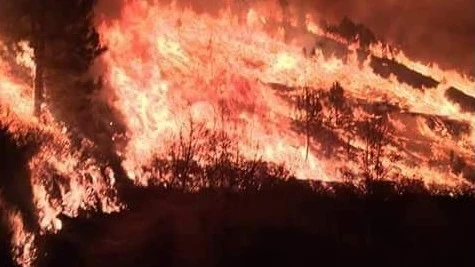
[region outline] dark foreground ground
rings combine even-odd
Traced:
[[[241,193],[205,192],[194,194],[147,189],[137,189],[128,193],[129,210],[115,215],[96,215],[83,219],[65,220],[64,230],[59,234],[45,238],[38,266],[276,266],[475,266],[475,199],[470,197],[451,198],[429,196],[425,194],[408,194],[404,196],[359,196],[342,191],[333,196],[316,194],[295,182],[256,193]],[[9,266],[7,253],[3,246],[1,266]]]

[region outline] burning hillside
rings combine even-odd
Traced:
[[[373,61],[371,57],[358,61],[358,49],[350,47],[346,60],[323,56],[324,51],[316,50],[315,56],[307,57],[302,52],[302,46],[285,44],[284,36],[278,37],[283,28],[267,26],[282,23],[282,18],[269,18],[252,8],[243,19],[244,24],[229,11],[224,10],[217,18],[198,14],[191,10],[180,11],[168,6],[157,7],[144,3],[133,3],[123,8],[122,19],[100,27],[104,42],[108,44],[109,51],[104,57],[107,82],[114,98],[110,102],[121,114],[127,126],[127,144],[121,153],[125,159],[124,166],[131,178],[146,184],[145,177],[155,177],[154,173],[144,174],[142,168],[149,166],[154,157],[167,155],[170,143],[183,131],[187,136],[189,121],[212,131],[223,131],[239,145],[234,150],[246,158],[259,157],[266,161],[285,164],[298,178],[339,181],[338,168],[361,165],[357,156],[353,165],[335,148],[335,154],[325,158],[321,156],[322,144],[318,137],[330,133],[336,141],[353,139],[351,146],[356,152],[365,150],[365,142],[356,129],[343,129],[331,104],[324,105],[326,93],[333,94],[329,89],[337,82],[343,88],[342,105],[348,105],[347,113],[355,127],[373,117],[381,117],[390,129],[386,137],[391,140],[386,152],[401,155],[401,162],[390,163],[386,155],[381,155],[381,161],[387,165],[397,166],[395,172],[403,177],[420,176],[427,184],[436,183],[454,186],[463,182],[441,164],[451,151],[472,164],[473,124],[470,113],[464,113],[458,104],[451,101],[445,96],[448,87],[461,85],[461,90],[473,98],[472,83],[459,84],[448,75],[446,82],[438,83],[436,71],[424,74],[434,79],[433,88],[419,89],[397,78],[397,74],[381,75],[371,67]],[[306,107],[298,111],[291,101],[313,95],[322,107],[316,116],[321,116],[320,131],[311,131],[312,140],[307,142],[303,132],[294,129],[297,112],[307,112]],[[315,39],[320,37],[312,33],[317,26],[308,17],[304,25],[290,25],[287,30],[308,28],[307,34]],[[452,119],[468,130],[458,136],[451,135],[448,128]],[[377,112],[375,107],[378,102],[394,108]],[[430,121],[438,121],[436,128],[430,126]],[[403,54],[395,54],[394,59],[404,58]],[[438,138],[444,138],[444,144],[439,146]],[[287,90],[275,90],[277,84]],[[312,126],[318,127],[318,121],[311,121]],[[382,54],[384,49],[371,48]],[[383,61],[380,66],[388,66]],[[349,170],[357,174],[356,169]]]
[[[367,181],[390,181],[396,188],[408,182],[421,185],[433,194],[459,195],[473,190],[475,178],[475,162],[474,79],[453,71],[446,71],[434,64],[425,64],[412,60],[402,52],[371,38],[369,43],[363,42],[361,32],[341,31],[320,24],[311,13],[301,14],[283,1],[270,1],[253,5],[225,6],[212,14],[199,12],[190,7],[183,8],[180,3],[162,4],[150,1],[126,1],[117,17],[102,19],[97,28],[101,42],[107,49],[97,53],[95,70],[102,78],[102,86],[94,97],[104,109],[86,107],[94,123],[105,122],[108,128],[100,133],[82,119],[75,125],[60,121],[70,104],[53,102],[62,91],[46,87],[39,118],[35,116],[33,93],[38,87],[30,85],[32,78],[38,83],[38,46],[25,41],[0,47],[0,120],[3,146],[24,151],[27,158],[13,163],[25,168],[32,206],[16,206],[10,193],[0,191],[0,206],[4,211],[5,223],[12,233],[13,255],[19,265],[32,266],[35,261],[37,236],[60,231],[62,226],[61,216],[76,217],[84,212],[95,211],[107,213],[118,212],[127,207],[118,197],[118,184],[129,182],[136,186],[174,188],[195,192],[203,189],[224,187],[239,191],[252,186],[257,188],[268,178],[307,180],[310,184],[317,181],[330,191],[335,184],[348,183],[365,193]],[[12,181],[18,178],[5,163],[0,169]],[[59,72],[57,68],[46,73],[52,82]]]

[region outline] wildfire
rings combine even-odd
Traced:
[[[290,14],[289,26],[305,30],[305,38],[301,36],[285,41],[288,29],[281,26],[285,18],[276,3],[256,5],[239,17],[230,9],[225,9],[217,16],[197,13],[190,9],[180,9],[173,5],[163,5],[149,1],[127,1],[118,20],[102,22],[99,28],[102,39],[109,49],[102,58],[107,86],[108,104],[121,114],[127,129],[124,146],[117,137],[117,152],[130,179],[143,186],[148,185],[160,176],[154,166],[156,158],[167,158],[177,138],[192,134],[198,126],[209,132],[222,132],[236,143],[236,156],[285,165],[297,178],[342,182],[341,168],[360,174],[358,159],[341,157],[336,153],[327,158],[321,154],[322,145],[295,129],[295,107],[290,99],[302,96],[304,91],[321,92],[326,91],[339,81],[348,98],[357,103],[368,100],[396,105],[405,111],[387,118],[394,131],[390,136],[394,142],[388,145],[388,154],[381,159],[385,165],[394,164],[389,153],[404,155],[395,168],[388,171],[387,180],[405,177],[421,179],[427,186],[438,185],[456,190],[471,183],[445,166],[434,165],[433,158],[445,158],[450,150],[474,166],[475,124],[470,114],[462,112],[459,106],[446,99],[445,90],[452,85],[473,98],[475,81],[454,71],[444,71],[433,65],[412,61],[401,52],[391,54],[382,45],[371,47],[371,54],[392,58],[410,68],[441,83],[435,88],[420,90],[402,82],[395,77],[384,78],[376,74],[370,66],[370,58],[361,63],[357,58],[356,45],[347,44],[351,52],[346,61],[336,57],[325,58],[319,49],[312,58],[302,53],[301,39],[324,36],[343,42],[338,37],[325,33],[308,13],[302,20]],[[28,163],[36,215],[41,232],[33,233],[25,227],[21,214],[14,212],[8,213],[8,224],[13,234],[12,244],[17,262],[25,267],[31,265],[35,256],[35,235],[58,232],[63,227],[59,215],[76,217],[81,210],[93,210],[108,213],[119,211],[123,208],[116,196],[115,177],[111,169],[91,156],[95,146],[90,140],[80,140],[68,133],[67,126],[55,120],[45,105],[42,122],[33,116],[32,86],[12,76],[12,66],[21,65],[34,73],[34,54],[26,42],[22,42],[13,63],[0,58],[0,122],[19,144],[27,142],[38,148]],[[463,133],[455,140],[444,125],[445,119],[468,124],[468,133]],[[360,106],[353,110],[353,116],[362,121],[372,116]],[[334,127],[333,133],[343,141],[350,137],[349,130]],[[356,137],[351,146],[362,151],[366,147],[363,139]],[[290,89],[281,91],[272,88],[275,83]],[[322,113],[330,117],[330,108],[324,105]],[[197,162],[205,165],[204,158],[195,154]],[[201,144],[210,141],[195,135]],[[428,127],[428,119],[435,127]],[[326,133],[316,132],[317,137]]]
[[[107,69],[107,80],[114,95],[111,103],[123,116],[128,128],[128,144],[121,152],[124,158],[124,165],[133,180],[143,184],[143,166],[150,166],[154,157],[166,155],[172,138],[177,136],[189,120],[205,124],[211,130],[224,130],[239,143],[239,150],[247,157],[259,156],[270,162],[283,163],[301,179],[339,180],[334,173],[336,166],[346,165],[341,161],[324,159],[313,150],[306,156],[305,137],[290,130],[293,108],[267,85],[275,83],[295,88],[328,88],[338,80],[351,96],[358,99],[389,100],[407,108],[410,112],[443,116],[469,122],[473,125],[470,115],[461,113],[459,107],[444,97],[445,84],[424,92],[400,82],[394,77],[386,79],[376,75],[369,66],[369,58],[362,66],[353,54],[346,62],[337,58],[326,59],[317,51],[317,57],[307,58],[301,52],[301,47],[284,43],[277,30],[269,30],[268,24],[279,19],[268,17],[261,7],[250,9],[244,20],[248,24],[241,24],[230,10],[225,10],[217,17],[196,13],[191,10],[179,10],[173,6],[130,2],[123,8],[121,19],[101,25],[100,31],[109,51],[104,58]],[[404,166],[399,172],[410,177],[423,172],[425,182],[456,186],[464,180],[426,165],[415,167]],[[317,33],[322,32],[308,14],[300,26],[297,18],[291,18],[292,25]],[[461,153],[469,157],[473,153],[467,149],[462,149]],[[473,142],[466,138],[466,147],[473,147]],[[227,121],[220,121],[224,112]]]
[[[62,221],[57,217],[61,214],[75,218],[80,210],[98,210],[108,213],[121,210],[121,205],[116,198],[115,194],[113,174],[109,171],[100,171],[106,167],[100,165],[91,157],[87,157],[87,151],[93,145],[84,139],[79,147],[72,144],[71,138],[67,133],[66,127],[55,121],[45,107],[45,113],[42,119],[46,123],[41,123],[33,114],[33,107],[32,90],[29,85],[22,82],[12,76],[10,66],[15,64],[8,64],[0,59],[0,125],[5,128],[19,144],[25,143],[40,147],[25,168],[29,168],[30,174],[30,182],[33,189],[33,202],[36,208],[36,215],[42,234],[59,231],[62,227]],[[35,242],[35,233],[30,229],[25,228],[21,213],[11,211],[7,216],[7,224],[13,233],[12,238],[13,253],[17,263],[23,266],[30,266],[34,261],[36,255]],[[19,46],[25,48],[16,59],[16,62],[30,68],[34,68],[33,55],[27,44],[23,43]]]
[[[461,90],[466,94],[475,97],[475,82],[474,78],[460,73],[454,70],[442,70],[436,63],[426,64],[418,61],[414,61],[407,57],[403,51],[392,51],[386,46],[380,43],[370,46],[370,51],[375,55],[382,57],[393,59],[411,69],[421,74],[432,78],[437,81],[441,82],[446,87],[452,86]]]
[[[35,239],[35,235],[26,229],[25,229],[23,221],[22,216],[19,212],[14,210],[5,203],[4,204],[0,197],[0,207],[4,213],[2,214],[4,218],[1,218],[4,222],[9,228],[12,232],[11,242],[13,247],[12,253],[18,264],[22,266],[31,266],[36,258],[36,250],[34,246]]]

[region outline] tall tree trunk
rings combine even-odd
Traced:
[[[44,101],[44,50],[45,44],[44,46],[44,41],[41,37],[36,39],[35,55],[35,59],[36,67],[34,81],[34,116],[39,117],[41,113],[41,106]]]
[[[288,16],[289,16],[289,4],[288,0],[279,0],[280,5],[282,10],[283,19],[282,24],[282,26],[284,30],[284,42],[288,42],[289,37],[288,34],[291,25],[290,24]]]
[[[35,61],[36,67],[34,81],[34,115],[38,118],[41,114],[41,106],[44,101],[44,74],[45,44],[45,34],[44,36],[45,26],[44,24],[45,20],[44,9],[43,5],[38,1],[37,4],[33,12],[32,17],[32,30],[34,40],[33,45],[35,56]]]

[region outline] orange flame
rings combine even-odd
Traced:
[[[188,119],[205,124],[210,129],[218,128],[224,130],[239,143],[239,148],[248,158],[259,154],[265,160],[278,163],[285,163],[299,178],[306,179],[339,180],[333,172],[337,166],[352,165],[335,159],[331,160],[324,159],[311,149],[307,161],[305,154],[305,138],[290,130],[292,107],[275,93],[267,84],[277,83],[293,87],[329,88],[335,81],[339,81],[350,96],[357,99],[390,100],[411,112],[443,116],[469,122],[473,131],[474,125],[468,114],[461,113],[459,107],[445,98],[445,83],[430,90],[422,91],[400,82],[394,77],[385,79],[375,74],[369,66],[369,58],[362,66],[356,58],[356,51],[347,62],[336,58],[324,59],[318,50],[315,58],[305,58],[298,46],[284,43],[277,32],[266,30],[266,25],[273,18],[267,17],[261,7],[250,9],[246,14],[246,24],[242,25],[229,10],[224,10],[218,18],[195,13],[191,10],[179,10],[172,5],[164,6],[142,2],[130,2],[123,8],[121,19],[108,23],[103,23],[99,29],[109,50],[103,61],[107,67],[106,77],[114,96],[110,102],[123,116],[127,126],[129,143],[121,152],[128,173],[137,183],[146,184],[142,177],[153,177],[142,172],[142,166],[151,166],[153,157],[166,155],[172,137],[178,134]],[[428,163],[401,167],[399,172],[410,177],[423,172],[426,184],[435,183],[457,187],[464,179],[442,170],[430,167]],[[323,32],[308,14],[303,26],[311,33],[317,34]],[[465,137],[465,147],[473,147],[473,141]],[[218,121],[223,116],[222,109],[227,111],[227,121]],[[460,154],[471,155],[468,149],[463,149]],[[297,25],[299,20],[291,17],[290,22]],[[350,46],[354,52],[357,46]],[[299,94],[297,89],[293,94]]]
[[[140,185],[147,185],[156,175],[152,171],[154,158],[166,156],[175,138],[184,131],[190,131],[190,120],[212,131],[223,131],[238,144],[237,150],[247,159],[261,158],[266,161],[283,164],[300,179],[318,179],[326,181],[342,181],[340,170],[341,166],[358,174],[360,166],[357,159],[325,158],[318,153],[320,145],[293,130],[294,108],[287,99],[303,94],[299,88],[323,91],[337,81],[342,85],[348,98],[356,100],[389,101],[407,110],[407,114],[389,115],[389,122],[395,131],[393,138],[402,145],[388,144],[388,152],[404,155],[408,158],[398,162],[388,177],[412,177],[420,179],[428,186],[435,184],[457,190],[471,183],[449,171],[447,166],[434,166],[432,158],[445,159],[450,149],[473,164],[473,149],[475,145],[475,123],[469,114],[461,112],[459,106],[449,101],[444,94],[448,86],[454,86],[473,97],[474,79],[455,72],[441,70],[435,65],[425,65],[411,60],[402,53],[388,54],[382,46],[371,47],[372,54],[393,58],[410,68],[442,82],[438,87],[422,91],[400,82],[393,75],[386,79],[375,74],[369,64],[369,58],[361,64],[356,57],[357,44],[347,44],[352,52],[346,61],[335,57],[323,58],[323,51],[316,51],[316,56],[311,58],[304,56],[297,40],[284,41],[286,28],[280,25],[284,19],[275,2],[271,7],[267,4],[253,6],[240,20],[228,8],[215,17],[146,1],[127,1],[120,19],[100,26],[101,35],[109,49],[103,58],[111,105],[121,113],[127,127],[127,145],[116,152],[123,158],[123,165],[130,178]],[[58,232],[63,227],[59,214],[76,217],[80,210],[97,210],[108,213],[118,211],[123,207],[116,197],[114,172],[88,155],[88,150],[95,145],[87,140],[81,140],[80,145],[75,145],[66,126],[54,119],[45,106],[44,124],[33,116],[33,90],[28,84],[12,76],[11,66],[22,65],[33,74],[35,68],[33,51],[26,42],[21,42],[14,62],[7,62],[0,58],[0,125],[5,126],[17,141],[39,144],[39,148],[28,164],[35,206],[41,233],[31,233],[26,230],[21,214],[13,212],[8,213],[9,226],[13,233],[14,256],[20,265],[30,266],[35,258],[35,235]],[[437,129],[428,127],[426,120],[433,117],[450,119],[469,124],[470,132],[455,140],[451,138],[442,122],[437,121]],[[319,34],[342,42],[338,37],[324,33],[309,14],[301,21],[290,12],[289,24],[306,29],[305,38],[311,39]],[[360,120],[371,116],[362,107],[356,107],[353,115]],[[275,90],[268,84],[280,84],[290,88],[288,93]],[[364,140],[357,137],[352,144],[356,149],[364,149]],[[348,134],[344,129],[334,129],[335,134],[343,140]],[[386,155],[382,160],[388,165],[393,163]],[[34,140],[25,139],[34,132]]]
[[[316,155],[311,155],[306,162],[304,144],[298,135],[282,132],[290,126],[291,107],[273,93],[259,80],[269,72],[279,73],[295,67],[297,59],[290,55],[282,54],[276,51],[285,51],[285,43],[270,42],[265,34],[249,35],[247,28],[234,24],[231,32],[229,23],[233,21],[230,13],[224,13],[220,19],[198,16],[191,11],[177,12],[170,9],[161,10],[143,3],[130,3],[124,10],[122,20],[102,26],[103,37],[111,49],[104,59],[108,67],[108,81],[117,98],[113,104],[123,114],[129,129],[129,143],[123,152],[125,159],[124,166],[133,178],[138,176],[142,166],[150,164],[154,156],[167,153],[168,140],[179,132],[189,118],[210,128],[221,127],[234,139],[239,141],[239,149],[248,159],[258,155],[265,160],[285,164],[296,172],[300,178],[329,179]],[[220,123],[220,112],[223,108],[230,110],[229,121]],[[181,20],[182,26],[176,27],[176,20]],[[259,52],[263,57],[256,57]],[[255,150],[258,143],[260,150]]]
[[[122,206],[115,197],[114,180],[113,174],[109,171],[101,172],[102,167],[92,158],[84,158],[85,150],[93,144],[84,139],[80,148],[74,147],[67,133],[67,128],[55,121],[45,108],[44,118],[46,124],[41,123],[38,119],[33,116],[33,107],[32,90],[30,86],[13,77],[10,68],[14,63],[9,64],[0,58],[0,124],[19,142],[31,142],[34,147],[36,141],[41,145],[36,154],[30,159],[29,167],[31,175],[30,180],[33,190],[33,198],[42,234],[49,232],[56,232],[62,228],[62,223],[58,217],[61,214],[72,217],[78,216],[78,210],[98,210],[109,213],[119,211]],[[15,259],[19,265],[29,266],[34,262],[35,252],[35,233],[30,233],[24,228],[21,214],[14,212],[7,216],[13,235],[12,245]],[[34,70],[32,51],[26,43],[22,43],[23,52],[16,59],[16,63]],[[35,140],[30,139],[32,133]]]

